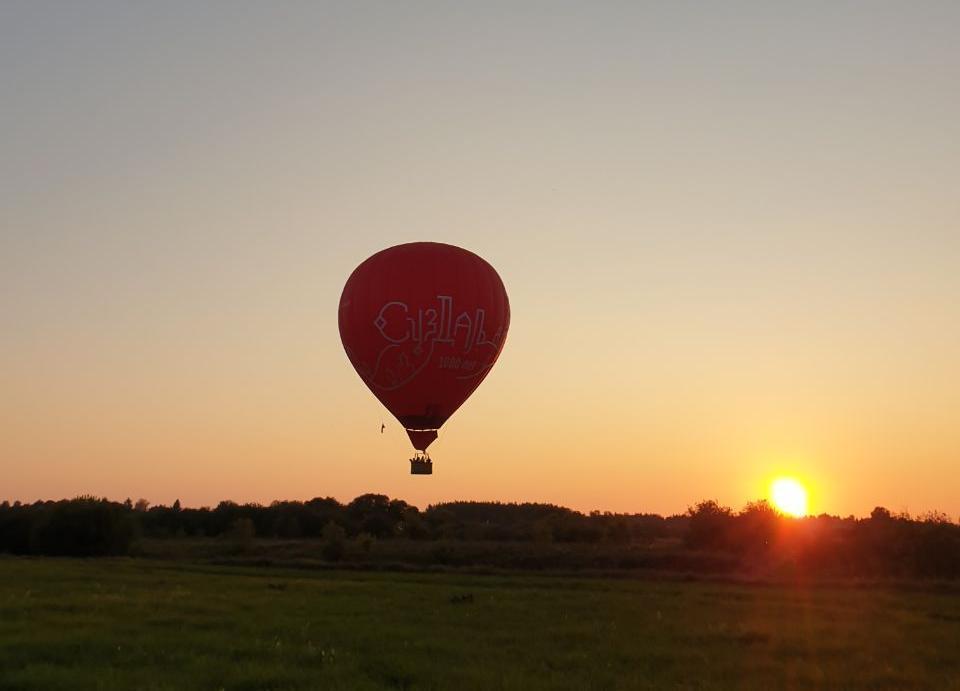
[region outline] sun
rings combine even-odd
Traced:
[[[770,487],[770,498],[775,508],[785,514],[795,517],[803,517],[807,515],[808,509],[808,495],[806,489],[798,480],[788,477],[781,477],[773,481]]]

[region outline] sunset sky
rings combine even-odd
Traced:
[[[811,512],[864,515],[879,503],[893,510],[960,512],[960,3],[955,2],[463,3],[3,2],[0,18],[0,500],[70,497],[82,493],[192,505],[383,493],[420,505],[456,499],[551,502],[582,510],[675,513],[706,497],[737,507],[763,496],[775,475],[794,475],[809,487]],[[497,268],[511,297],[512,325],[500,362],[431,448],[436,473],[429,478],[409,476],[407,436],[367,390],[344,355],[336,326],[339,294],[352,269],[376,250],[415,239],[448,242],[477,252]]]

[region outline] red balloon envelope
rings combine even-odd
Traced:
[[[465,401],[489,372],[503,347],[510,321],[509,301],[502,281],[491,265],[473,253],[451,245],[429,242],[419,242],[395,246],[376,253],[358,266],[346,282],[339,305],[339,330],[348,358],[371,391],[404,426],[415,449],[425,451],[444,423]]]

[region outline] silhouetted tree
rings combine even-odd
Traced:
[[[52,503],[35,508],[33,516],[28,518],[30,528],[28,552],[32,554],[75,556],[127,555],[136,536],[136,526],[132,518],[122,505],[92,497],[82,497],[74,500]]]
[[[715,500],[700,501],[696,506],[688,508],[687,513],[689,520],[686,538],[686,543],[690,546],[696,548],[725,548],[730,546],[733,513],[731,508],[721,505]]]
[[[322,556],[329,561],[338,561],[343,557],[346,546],[346,533],[342,527],[331,520],[325,527],[323,531],[323,545],[321,551]]]
[[[713,501],[702,501],[682,515],[665,517],[643,514],[584,513],[549,504],[482,502],[451,502],[430,506],[423,512],[405,502],[377,494],[365,494],[344,506],[331,497],[299,501],[275,501],[268,506],[223,501],[214,508],[184,508],[177,500],[170,506],[152,506],[145,500],[116,503],[94,497],[80,497],[71,501],[0,502],[0,552],[88,556],[129,553],[141,530],[144,537],[204,536],[223,537],[237,549],[247,549],[256,537],[317,539],[324,559],[371,558],[365,549],[382,540],[435,540],[435,546],[374,550],[390,559],[410,559],[419,564],[489,564],[513,568],[647,568],[669,569],[708,573],[747,568],[777,574],[800,573],[830,576],[960,578],[960,527],[942,512],[928,512],[915,518],[877,506],[867,520],[824,515],[798,520],[781,516],[766,502],[752,502],[737,514]],[[470,541],[473,545],[457,547],[455,541]]]
[[[248,551],[253,544],[256,534],[254,522],[249,518],[244,517],[235,519],[226,535],[239,551]]]

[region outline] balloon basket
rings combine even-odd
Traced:
[[[411,469],[410,471],[411,475],[432,475],[432,462],[430,458],[425,456],[417,456],[410,459]]]

